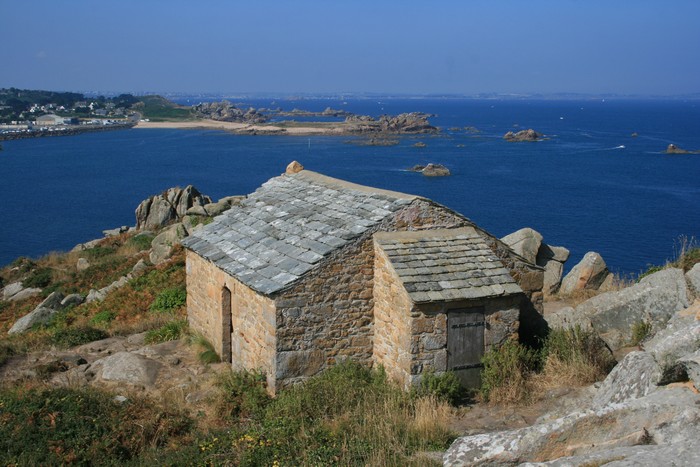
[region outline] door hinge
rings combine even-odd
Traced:
[[[451,325],[452,328],[461,328],[476,327],[480,327],[485,326],[485,321],[480,321],[476,322],[473,322],[463,323]]]
[[[449,369],[452,370],[462,370],[466,369],[483,368],[484,365],[481,363],[473,363],[475,364],[471,364],[457,365]]]

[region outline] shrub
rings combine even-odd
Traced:
[[[639,345],[645,338],[649,336],[652,330],[652,323],[642,320],[634,323],[632,330],[632,334],[631,345]]]
[[[416,396],[433,396],[438,399],[446,401],[454,405],[464,396],[465,391],[454,372],[449,371],[436,375],[433,370],[424,374],[420,381],[419,387],[413,391]]]
[[[29,288],[43,288],[47,286],[51,283],[52,279],[52,273],[51,269],[47,268],[36,268],[31,271],[22,281],[22,286]]]
[[[150,310],[156,312],[167,312],[172,311],[185,305],[186,303],[186,289],[183,287],[177,287],[164,290],[159,294],[151,305]]]
[[[538,353],[513,340],[509,340],[505,344],[486,353],[482,359],[484,366],[482,373],[482,384],[479,392],[484,401],[507,404],[524,402],[528,396],[526,385],[527,380],[532,372],[537,368],[540,362]]]
[[[544,370],[538,381],[545,386],[559,386],[564,385],[577,386],[589,384],[601,379],[611,370],[615,363],[611,353],[604,342],[597,335],[594,331],[583,330],[579,326],[569,329],[559,329],[551,330],[545,341],[543,348]]]
[[[85,326],[78,326],[57,330],[51,337],[51,342],[61,348],[68,348],[103,339],[108,337],[108,334],[103,330]]]
[[[0,367],[11,357],[16,354],[15,353],[15,349],[10,345],[4,343],[0,343]]]
[[[103,326],[108,324],[116,318],[116,313],[112,311],[108,310],[102,310],[94,315],[91,319],[90,322],[95,325],[99,325]]]
[[[186,334],[188,326],[187,320],[177,320],[175,321],[171,321],[167,323],[159,328],[148,331],[145,338],[145,342],[148,344],[160,343],[180,339]]]
[[[266,378],[264,373],[260,372],[251,372],[243,370],[244,371],[230,371],[219,374],[217,384],[222,392],[222,397],[219,405],[220,411],[228,418],[233,417],[256,418],[260,418],[265,408],[271,399],[266,390]]]

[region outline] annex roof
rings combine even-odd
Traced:
[[[446,229],[403,232],[381,232],[374,235],[375,242],[384,251],[410,297],[416,303],[421,303],[467,299],[475,299],[515,294],[523,292],[504,266],[487,245],[484,238],[472,226],[456,229]]]
[[[330,253],[342,247],[418,197],[417,196],[366,187],[304,170],[295,174],[288,174],[272,178],[244,200],[240,206],[234,207],[215,218],[212,222],[183,240],[183,245],[213,263],[251,288],[264,294],[271,294],[285,288],[311,269]]]

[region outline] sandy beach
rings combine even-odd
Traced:
[[[282,134],[303,136],[308,135],[341,135],[347,132],[340,123],[326,126],[317,126],[325,124],[313,123],[308,126],[302,124],[296,123],[292,126],[281,126],[261,124],[251,124],[210,120],[198,120],[194,121],[154,122],[140,122],[133,128],[150,129],[156,128],[179,129],[215,129],[227,131],[239,134]]]

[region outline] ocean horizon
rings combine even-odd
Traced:
[[[700,108],[698,100],[547,100],[402,99],[376,100],[307,99],[303,100],[256,99],[239,103],[259,107],[321,111],[327,107],[375,116],[415,111],[431,114],[430,121],[441,128],[441,135],[401,135],[398,145],[389,147],[363,146],[349,136],[248,136],[210,130],[139,129],[3,142],[4,151],[0,152],[1,192],[6,218],[0,225],[0,266],[20,256],[38,257],[52,251],[67,251],[75,245],[101,236],[102,230],[135,223],[134,211],[139,202],[172,186],[192,184],[213,198],[250,193],[271,177],[281,174],[290,161],[297,160],[310,170],[357,183],[428,197],[464,215],[499,238],[525,226],[541,232],[546,243],[571,249],[568,269],[588,251],[599,251],[612,271],[632,275],[673,258],[681,238],[700,237],[700,155],[668,155],[663,152],[670,143],[686,149],[700,149]],[[404,170],[414,164],[441,163],[453,171],[450,177],[430,178]],[[505,132],[531,128],[548,137],[537,143],[508,143],[501,138]],[[424,149],[412,146],[419,141],[425,143]]]

